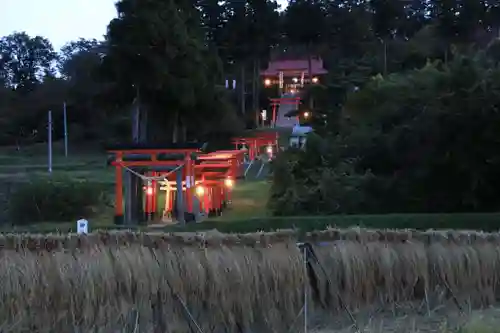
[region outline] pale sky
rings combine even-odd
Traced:
[[[107,26],[110,20],[114,18],[116,14],[114,4],[116,0],[0,0],[0,37],[8,35],[15,31],[24,31],[31,36],[39,35],[49,38],[57,52],[66,42],[82,38],[89,39],[94,38],[100,40],[106,32]],[[278,0],[278,2],[283,4],[287,0]]]

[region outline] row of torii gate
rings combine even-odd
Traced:
[[[210,152],[203,152],[203,144],[194,143],[186,144],[173,144],[166,146],[137,145],[115,146],[108,149],[110,156],[108,163],[115,167],[115,225],[145,224],[153,222],[180,223],[196,222],[208,217],[221,215],[224,209],[231,204],[232,191],[238,179],[244,178],[249,165],[263,154],[272,155],[278,150],[278,132],[258,133],[252,136],[233,138],[235,149]],[[126,190],[133,191],[135,195],[124,195],[124,177],[127,172],[140,179],[141,186]],[[134,210],[126,209],[128,205],[137,208]]]
[[[111,155],[109,161],[115,168],[115,224],[131,224],[158,221],[183,223],[197,221],[209,216],[218,216],[231,202],[231,194],[237,179],[245,177],[249,167],[263,153],[273,156],[278,149],[278,132],[257,132],[252,136],[233,138],[234,150],[221,150],[208,153],[203,151],[203,144],[173,144],[168,146],[132,145],[111,147],[108,151]],[[320,82],[318,77],[327,73],[323,66],[323,61],[318,57],[300,59],[274,60],[269,62],[267,69],[261,72],[265,86],[278,84],[281,97],[269,99],[272,110],[270,122],[271,127],[277,127],[280,106],[285,105],[295,106],[294,110],[298,110],[300,102],[299,92],[305,83],[314,84]],[[124,177],[125,171],[140,179],[141,186],[132,186],[130,181],[127,191],[126,200],[124,194]],[[291,93],[289,97],[285,92]]]

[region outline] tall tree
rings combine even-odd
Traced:
[[[68,79],[74,78],[77,75],[83,75],[85,74],[90,75],[100,62],[105,54],[105,44],[94,39],[87,40],[85,39],[80,39],[78,40],[69,42],[62,47],[61,50],[58,63],[59,70],[62,76]]]
[[[15,88],[20,91],[27,92],[33,90],[35,86],[41,82],[46,75],[53,75],[55,62],[57,55],[54,51],[52,45],[49,40],[40,36],[31,37],[27,34],[23,32],[17,32],[0,39],[0,77],[10,86]]]
[[[323,3],[319,0],[291,0],[286,10],[284,29],[289,42],[292,44],[306,46],[309,54],[311,57],[316,46],[324,42],[326,38],[327,26],[327,17]],[[311,67],[308,71],[309,77],[311,74]],[[306,22],[306,24],[300,24],[300,22]]]
[[[259,111],[259,94],[260,82],[259,82],[261,62],[262,59],[268,59],[271,46],[278,44],[280,37],[280,17],[277,11],[278,5],[275,1],[265,0],[248,0],[249,14],[249,38],[248,42],[250,46],[253,67],[252,70],[252,111],[255,112],[256,120],[258,124]]]
[[[188,112],[196,103],[196,91],[206,85],[205,78],[206,71],[202,55],[202,45],[196,37],[189,34],[190,30],[186,24],[187,18],[190,13],[175,0],[122,0],[117,3],[118,17],[109,24],[107,36],[109,49],[104,62],[121,88],[127,90],[130,97],[135,97],[135,106],[142,111],[136,113],[135,117],[144,119],[143,123],[147,121],[145,109],[149,110],[150,123],[156,123],[165,126],[172,125],[174,141],[180,138],[179,126],[183,127],[190,116]],[[139,127],[136,123],[135,128]]]
[[[381,42],[383,47],[383,71],[386,75],[388,71],[387,44],[392,38],[400,33],[399,29],[402,21],[406,18],[404,11],[404,4],[399,0],[372,0],[370,3],[372,14],[372,23],[375,34]]]

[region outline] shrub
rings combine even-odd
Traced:
[[[49,179],[33,179],[16,187],[11,194],[8,201],[8,210],[11,223],[17,225],[23,225],[41,222],[65,222],[72,221],[81,217],[89,217],[96,214],[99,210],[110,202],[103,184],[66,178],[62,179],[53,178]]]

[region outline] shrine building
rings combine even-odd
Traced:
[[[268,68],[260,72],[260,74],[266,87],[274,85],[278,85],[282,93],[293,93],[297,92],[306,84],[310,83],[308,72],[309,64],[308,58],[303,58],[301,59],[270,60],[268,64]],[[322,76],[328,73],[323,66],[323,60],[319,57],[312,57],[311,61],[312,83],[315,84],[320,82]]]

